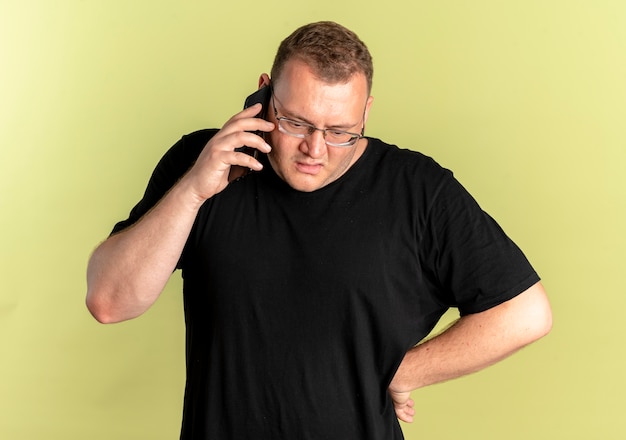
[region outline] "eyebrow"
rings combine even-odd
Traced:
[[[285,112],[287,118],[295,121],[305,123],[313,127],[317,128],[318,127],[307,119],[294,114],[289,112]],[[356,124],[336,124],[324,127],[324,129],[335,129],[341,131],[345,131],[349,129],[358,125],[358,121]]]
[[[302,122],[317,128],[313,123],[306,118],[296,114],[284,108],[283,104],[273,93],[274,100],[278,102],[282,108],[282,111],[287,118],[293,120],[297,122]],[[337,124],[325,127],[323,129],[336,129],[341,131],[345,131],[359,124],[359,122],[351,125],[349,124]]]

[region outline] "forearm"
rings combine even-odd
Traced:
[[[514,298],[485,312],[464,316],[443,333],[411,349],[404,358],[389,388],[396,392],[408,392],[422,387],[452,379],[478,371],[505,358],[521,348],[545,335],[551,328],[551,312],[542,285],[538,283],[531,288]]]
[[[201,203],[185,188],[185,184],[183,180],[169,191],[158,204],[134,225],[123,231],[110,237],[95,250],[89,261],[87,272],[87,307],[97,320],[104,323],[117,322],[133,318],[145,312],[157,299],[175,268],[196,216]]]
[[[259,171],[264,166],[252,156],[235,150],[243,145],[257,149],[263,153],[269,153],[271,148],[262,137],[253,133],[258,131],[271,132],[274,128],[273,124],[255,116],[261,111],[261,104],[256,104],[233,116],[206,144],[190,169],[170,190],[153,209],[127,230],[112,236],[99,246],[90,258],[87,273],[88,290],[86,303],[89,309],[96,319],[102,322],[116,322],[136,317],[148,309],[158,297],[177,264],[198,212],[204,202],[224,189],[230,182],[229,176],[234,166]]]

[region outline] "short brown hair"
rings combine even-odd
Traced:
[[[294,58],[301,60],[311,67],[319,78],[331,83],[348,81],[355,73],[363,73],[366,78],[369,92],[372,86],[373,70],[372,57],[367,47],[354,32],[336,23],[328,21],[322,21],[305,25],[297,29],[280,44],[272,67],[271,74],[273,80],[278,80],[287,61]]]

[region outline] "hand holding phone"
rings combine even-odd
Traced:
[[[263,86],[255,92],[247,97],[244,104],[244,109],[252,106],[258,103],[261,103],[263,107],[260,113],[256,117],[263,119],[266,119],[267,111],[271,95],[271,90],[270,86]],[[243,146],[234,150],[236,151],[243,152],[256,158],[258,154],[258,150],[247,146]],[[258,131],[254,132],[259,136],[264,137],[264,132]]]

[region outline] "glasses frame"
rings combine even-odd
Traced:
[[[323,135],[325,143],[330,146],[344,148],[350,147],[356,144],[358,140],[364,137],[364,123],[360,134],[342,130],[323,128],[319,128],[309,123],[295,120],[282,116],[278,116],[278,112],[275,103],[275,101],[281,102],[275,96],[273,87],[270,83],[271,91],[272,105],[275,117],[278,123],[278,128],[280,132],[290,136],[302,139],[312,135],[316,131],[321,131]],[[331,142],[326,139],[326,135],[327,131],[331,131],[352,136],[348,142],[338,143]],[[308,133],[304,134],[290,132],[281,125],[281,121],[289,122],[300,125],[308,129]],[[361,121],[364,121],[366,108],[364,109],[363,116]]]

